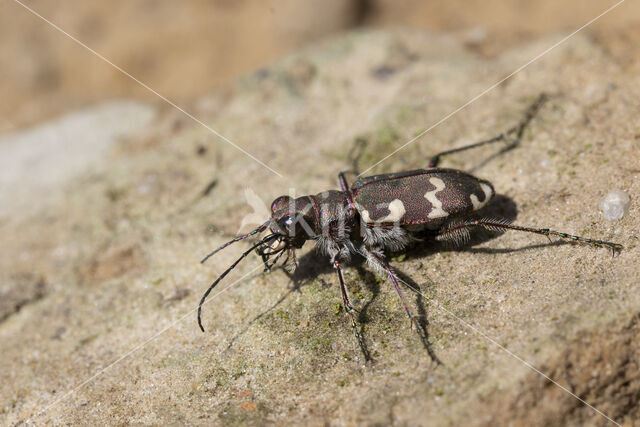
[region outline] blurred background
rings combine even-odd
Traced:
[[[409,27],[435,32],[464,32],[468,34],[469,45],[478,55],[493,56],[512,45],[547,34],[565,35],[586,23],[616,2],[597,0],[541,0],[534,2],[519,0],[401,0],[269,0],[122,0],[100,1],[70,0],[19,0],[22,4],[31,8],[160,93],[179,104],[188,106],[189,102],[243,74],[259,68],[304,45],[358,27]],[[16,130],[54,116],[104,100],[124,97],[155,101],[157,97],[78,45],[27,10],[15,0],[6,0],[0,3],[0,93],[0,133]],[[606,38],[612,55],[640,42],[640,2],[633,2],[589,27],[591,37]]]

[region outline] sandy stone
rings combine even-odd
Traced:
[[[3,425],[27,421],[42,424],[262,424],[266,423],[447,425],[452,424],[526,424],[534,418],[547,425],[604,424],[607,420],[534,372],[521,361],[525,360],[617,421],[630,423],[638,416],[637,319],[640,296],[638,285],[638,203],[615,225],[603,220],[597,204],[610,188],[620,188],[636,201],[640,190],[638,105],[640,78],[618,47],[613,56],[603,43],[581,33],[438,125],[439,121],[557,41],[555,36],[520,46],[491,58],[480,55],[461,38],[406,31],[345,34],[290,56],[196,102],[193,114],[277,172],[279,176],[172,109],[162,106],[145,131],[116,142],[95,169],[86,170],[63,183],[59,195],[46,202],[32,201],[28,215],[5,214],[0,220],[4,256],[0,262],[3,296],[28,283],[44,283],[44,291],[30,290],[31,298],[1,320],[0,419]],[[443,159],[443,166],[462,168],[492,182],[498,195],[486,215],[508,217],[518,224],[545,227],[620,243],[626,248],[615,258],[605,249],[548,242],[544,237],[515,233],[476,236],[468,248],[454,249],[434,244],[392,255],[394,268],[413,280],[423,296],[407,292],[416,312],[427,318],[430,344],[442,365],[434,364],[409,324],[392,286],[356,262],[344,275],[359,312],[357,318],[374,362],[363,361],[343,309],[334,273],[326,261],[305,248],[292,280],[281,270],[263,275],[260,259],[252,254],[213,292],[203,311],[205,334],[198,329],[194,310],[206,286],[248,246],[239,242],[200,266],[197,260],[236,233],[243,221],[282,194],[310,194],[337,187],[337,172],[353,167],[370,174],[426,167],[429,158],[438,151],[496,135],[516,123],[527,106],[543,91],[551,97],[526,131],[520,147],[501,154],[498,146]],[[427,134],[373,168],[369,168],[416,135],[436,124]],[[629,45],[629,55],[638,55],[637,46]]]

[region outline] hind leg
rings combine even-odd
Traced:
[[[432,157],[429,163],[429,168],[435,168],[439,163],[441,157],[479,147],[493,143],[504,141],[508,142],[510,146],[515,146],[519,144],[521,138],[525,128],[535,116],[547,98],[546,94],[541,94],[527,110],[524,116],[517,125],[502,133],[492,138],[457,148],[441,152]]]
[[[570,242],[574,242],[611,249],[612,253],[622,250],[623,246],[616,243],[588,238],[548,229],[519,226],[510,224],[504,221],[493,219],[482,219],[480,220],[470,220],[447,226],[440,230],[436,236],[436,240],[456,240],[463,234],[467,233],[469,229],[478,227],[493,231],[506,231],[511,230],[543,235],[550,239],[551,235]]]

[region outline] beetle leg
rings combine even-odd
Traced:
[[[575,242],[611,249],[614,254],[623,249],[622,245],[615,243],[601,240],[597,240],[548,229],[526,227],[509,224],[508,222],[495,219],[483,219],[479,220],[470,220],[455,224],[440,230],[435,238],[438,240],[446,240],[450,234],[458,233],[460,230],[478,227],[484,228],[491,231],[503,231],[514,230],[543,235],[548,238],[555,236],[570,242]]]
[[[285,252],[289,252],[288,251],[287,249],[282,249],[282,250],[278,252],[275,256],[274,260],[272,262],[268,267],[269,271],[274,267]]]
[[[264,250],[264,248],[258,248],[257,247],[256,252],[261,258],[264,265],[264,272],[270,271],[270,267],[268,263],[268,259],[267,255]]]
[[[354,204],[353,201],[353,196],[345,175],[347,171],[343,171],[339,173],[338,178],[342,190],[347,196],[347,198],[349,205],[350,208],[355,210]]]
[[[391,267],[380,251],[367,247],[366,250],[367,259],[378,268],[386,272],[394,285],[403,306],[409,317],[411,323],[416,325],[416,332],[417,332],[423,345],[431,356],[431,350],[425,338],[426,332],[423,330],[416,317],[411,310],[401,289]],[[437,358],[433,360],[437,360]]]
[[[444,156],[471,149],[486,145],[492,143],[501,141],[505,139],[507,134],[503,133],[495,137],[475,143],[457,148],[445,151],[437,154],[432,157],[429,162],[429,168],[433,168],[437,167],[442,156]]]
[[[349,316],[355,336],[358,342],[360,348],[364,356],[365,360],[370,360],[368,353],[365,348],[358,331],[356,323],[352,312],[354,309],[350,302],[347,294],[342,272],[339,261],[335,259],[333,263],[338,275],[343,302],[346,311]]]
[[[515,147],[519,143],[525,128],[535,116],[541,106],[547,99],[547,95],[543,93],[529,106],[524,116],[517,125],[502,133],[495,137],[475,143],[449,150],[439,153],[432,157],[429,163],[429,168],[436,168],[441,158],[441,157],[479,147],[501,141],[505,141],[509,142],[509,147]]]
[[[347,192],[349,191],[349,186],[345,176],[346,172],[347,171],[343,171],[339,173],[338,177],[339,181],[342,191]]]

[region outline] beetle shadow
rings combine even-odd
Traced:
[[[366,268],[365,259],[359,255],[354,255],[349,266],[355,269],[360,280],[372,296],[366,300],[361,308],[356,311],[358,315],[357,320],[359,327],[359,334],[363,339],[364,352],[366,360],[372,360],[366,344],[365,325],[370,321],[369,312],[371,306],[379,296],[381,291],[380,278],[372,271]],[[417,332],[426,350],[433,362],[437,364],[442,364],[429,343],[428,318],[421,286],[408,275],[394,267],[394,273],[398,279],[416,294],[416,304],[418,312],[417,321]],[[323,258],[312,252],[310,252],[299,258],[299,268],[289,276],[294,284],[294,290],[306,285],[319,274],[335,271],[333,267]],[[347,289],[350,286],[346,282]]]
[[[349,266],[356,270],[360,280],[371,294],[361,308],[357,311],[358,315],[359,333],[363,340],[366,359],[371,360],[370,354],[366,345],[365,325],[369,322],[369,309],[381,293],[380,278],[372,271],[366,268],[365,259],[359,255],[354,255]],[[416,304],[418,312],[417,321],[417,332],[420,337],[425,349],[433,362],[439,365],[443,364],[430,345],[428,329],[429,323],[423,295],[422,287],[409,276],[397,268],[392,269],[398,279],[416,295]],[[296,290],[307,284],[316,278],[318,274],[335,271],[331,264],[313,252],[310,252],[299,258],[299,265],[295,272],[290,275]],[[349,289],[348,282],[346,285]]]
[[[275,309],[282,303],[294,292],[299,291],[303,287],[311,284],[320,274],[334,272],[335,270],[325,257],[318,257],[316,252],[312,250],[298,258],[298,265],[295,271],[291,272],[287,271],[285,267],[279,267],[291,281],[292,285],[285,294],[280,297],[276,302],[256,316],[240,331],[230,340],[225,351],[230,350],[237,340],[249,330],[255,323],[259,321]],[[364,267],[364,258],[355,254],[349,266],[355,268],[367,289],[371,292],[372,296],[366,301],[361,309],[356,311],[358,315],[359,331],[360,336],[365,338],[364,332],[364,328],[369,319],[368,312],[370,305],[376,300],[380,293],[380,287],[375,275]],[[363,340],[364,352],[364,356],[366,360],[371,360],[370,353],[366,345],[366,340]],[[321,279],[321,286],[326,288],[331,287],[333,283],[328,283]],[[336,276],[336,286],[338,286],[337,281]]]
[[[364,354],[365,360],[372,360],[366,341],[366,337],[364,329],[369,320],[368,311],[371,305],[378,297],[380,293],[380,285],[374,273],[365,268],[365,261],[363,257],[358,254],[353,254],[349,266],[357,271],[360,280],[372,295],[359,310],[353,310],[357,313],[358,333],[361,338],[362,349]],[[304,286],[314,279],[321,273],[328,273],[336,271],[325,257],[319,257],[315,251],[311,251],[299,258],[299,265],[295,272],[290,277],[295,286]],[[349,283],[345,281],[347,292],[349,292]],[[329,287],[331,285],[323,281],[323,286]],[[339,287],[338,279],[336,276],[335,285]],[[340,296],[337,292],[336,297]],[[355,298],[352,302],[356,303]]]
[[[358,324],[360,325],[360,329],[359,333],[361,337],[366,338],[364,332],[365,326],[369,320],[368,311],[373,302],[377,299],[380,293],[380,284],[374,273],[364,267],[364,259],[361,256],[357,263],[353,265],[362,281],[372,295],[364,304],[361,309],[357,311],[358,315]],[[366,339],[365,339],[363,343],[368,354],[368,349],[366,349]]]
[[[226,348],[225,352],[231,349],[231,348],[239,338],[245,334],[254,324],[267,315],[276,308],[290,296],[298,288],[294,287],[289,288],[287,292],[279,298],[276,302],[249,321],[243,329],[233,336]]]
[[[295,271],[290,272],[283,266],[279,266],[271,271],[274,272],[280,269],[285,274],[292,284],[287,291],[274,303],[268,308],[264,310],[248,322],[246,326],[231,339],[225,350],[226,351],[230,350],[237,340],[243,335],[255,324],[285,301],[292,293],[299,292],[301,288],[312,283],[315,278],[322,273],[327,273],[334,270],[324,257],[320,257],[312,250],[298,258],[298,265]],[[332,286],[321,279],[322,286],[327,287]]]

